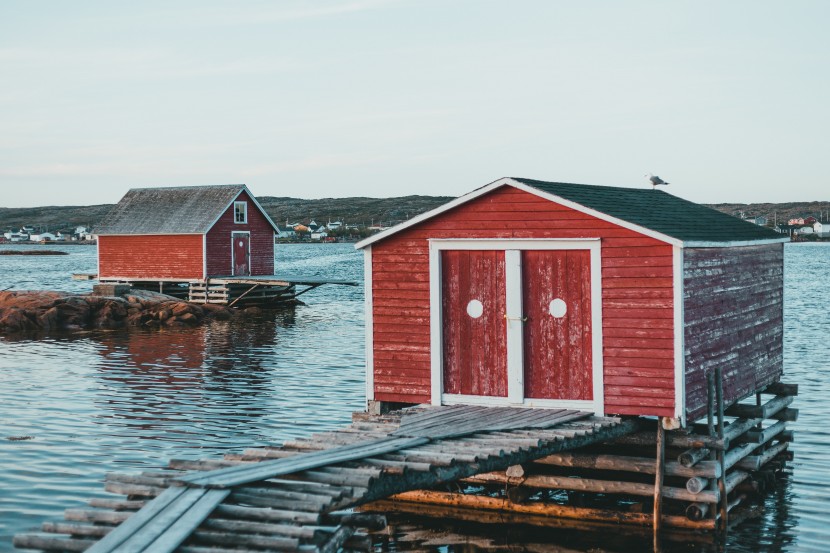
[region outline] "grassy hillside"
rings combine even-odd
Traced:
[[[291,222],[307,222],[313,219],[319,224],[337,220],[344,222],[369,225],[374,222],[387,224],[402,221],[448,202],[453,197],[411,196],[391,198],[369,198],[365,197],[333,198],[310,200],[296,198],[263,196],[258,199],[274,221],[279,225],[284,225],[287,220]],[[103,218],[112,205],[103,204],[90,206],[52,206],[28,208],[0,208],[0,232],[19,228],[24,225],[32,225],[38,230],[54,232],[72,230],[78,225],[93,226]],[[793,202],[777,204],[767,203],[745,204],[734,203],[714,204],[709,206],[731,215],[763,216],[781,223],[792,217],[803,217],[811,215],[817,218],[830,219],[830,202]]]
[[[400,222],[449,201],[453,197],[411,196],[392,198],[330,198],[311,200],[283,197],[261,196],[258,200],[277,225],[284,225],[287,219],[293,223],[314,220],[319,224],[337,220],[350,223],[362,224]],[[38,230],[54,232],[72,230],[78,225],[93,226],[102,219],[113,206],[109,204],[89,206],[54,206],[27,208],[0,208],[0,233],[27,225],[33,226]]]

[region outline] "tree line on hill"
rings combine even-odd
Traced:
[[[296,198],[263,196],[257,199],[278,226],[282,227],[287,223],[307,223],[313,220],[322,225],[334,221],[363,226],[387,226],[401,222],[439,206],[454,198],[447,196],[413,196],[386,198],[351,197],[347,198],[301,199]],[[112,203],[86,206],[52,206],[21,208],[0,208],[0,230],[18,229],[27,225],[41,231],[55,232],[72,230],[79,226],[93,227],[113,207]],[[766,217],[769,225],[785,223],[792,218],[811,216],[823,221],[830,219],[830,202],[789,202],[785,203],[733,203],[707,204],[712,208],[737,217]]]

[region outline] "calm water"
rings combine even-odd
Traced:
[[[363,287],[323,287],[303,296],[308,305],[245,321],[216,322],[195,330],[173,331],[91,333],[85,336],[11,340],[0,338],[0,551],[11,551],[11,535],[23,531],[37,531],[44,520],[61,520],[63,509],[83,506],[89,497],[104,496],[102,481],[107,471],[135,472],[164,465],[171,458],[203,458],[283,440],[346,424],[352,411],[363,409]],[[830,416],[830,326],[829,245],[788,245],[786,257],[785,380],[801,384],[797,407],[801,410],[790,477],[780,481],[778,492],[766,500],[761,517],[746,523],[728,537],[728,551],[827,551],[830,538],[830,433],[825,422]],[[91,283],[68,280],[72,272],[95,272],[95,247],[63,246],[69,257],[0,257],[0,288],[89,291]],[[499,527],[464,526],[465,541],[511,548],[518,542],[558,544],[572,551],[647,551],[649,541]],[[280,272],[362,281],[362,255],[349,244],[286,246],[279,247]],[[391,548],[408,549],[404,542],[423,530],[407,520],[391,538]],[[439,533],[425,548],[447,550],[470,549]],[[711,545],[673,544],[668,551],[714,551]],[[33,436],[33,440],[9,441],[6,437]]]

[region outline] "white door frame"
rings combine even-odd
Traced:
[[[600,416],[604,414],[602,331],[601,241],[597,239],[429,239],[430,288],[431,403],[436,405],[447,404],[465,404],[559,408],[590,410]],[[533,399],[524,397],[524,346],[522,312],[523,308],[521,250],[588,250],[590,254],[592,339],[592,400],[565,400]],[[443,393],[443,358],[442,283],[441,254],[442,250],[500,250],[505,252],[505,283],[506,293],[508,389],[507,397],[482,396],[447,394]]]
[[[252,274],[251,265],[251,231],[231,231],[231,276],[249,276]],[[249,275],[235,275],[235,235],[243,235],[243,234],[248,236],[248,247],[247,251],[248,263],[248,271]]]

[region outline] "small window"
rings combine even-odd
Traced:
[[[247,223],[247,202],[239,201],[234,203],[234,219],[235,223]]]

